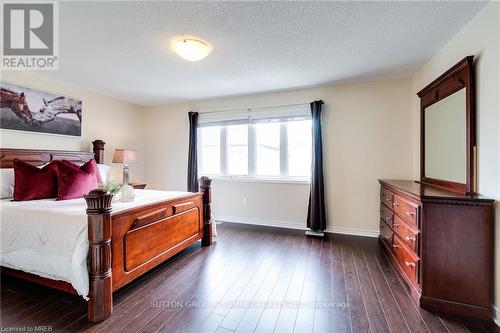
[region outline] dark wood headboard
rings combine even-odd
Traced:
[[[104,142],[100,140],[95,140],[93,143],[93,152],[74,151],[52,150],[25,149],[5,148],[0,148],[0,168],[13,168],[13,160],[18,159],[34,165],[42,165],[52,161],[65,159],[77,163],[84,163],[95,157],[97,163],[104,163]]]

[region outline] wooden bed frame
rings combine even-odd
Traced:
[[[89,252],[87,257],[89,281],[88,319],[93,322],[98,322],[106,319],[112,314],[113,306],[112,296],[113,292],[199,240],[204,247],[212,244],[211,205],[211,180],[203,176],[200,181],[200,192],[161,202],[125,210],[112,214],[112,196],[103,189],[92,190],[85,198],[87,205]],[[93,152],[21,149],[0,148],[0,168],[13,168],[13,159],[19,159],[34,165],[41,165],[54,160],[68,160],[82,164],[93,158],[99,163],[104,163],[104,142],[96,139],[93,143]],[[36,283],[67,292],[77,294],[70,283],[48,279],[20,271],[2,267],[2,272]]]

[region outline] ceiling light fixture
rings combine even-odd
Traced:
[[[197,39],[189,38],[183,38],[178,40],[173,43],[173,48],[176,53],[181,57],[189,61],[198,61],[204,59],[212,51],[212,47],[207,43],[203,41]]]

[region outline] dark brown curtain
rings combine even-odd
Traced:
[[[199,190],[198,176],[197,163],[197,134],[198,112],[188,112],[189,120],[189,139],[188,162],[187,190],[190,192],[198,192]]]
[[[322,231],[326,229],[326,213],[324,195],[323,157],[322,146],[321,113],[322,111],[323,101],[315,101],[310,104],[312,119],[312,164],[310,190],[309,204],[308,208],[307,227],[314,231]]]

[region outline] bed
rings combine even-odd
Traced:
[[[80,295],[88,301],[88,319],[93,322],[103,321],[110,316],[113,308],[112,293],[179,252],[200,240],[203,246],[211,245],[212,240],[210,179],[201,177],[199,193],[144,190],[136,190],[136,200],[125,203],[112,200],[112,196],[102,189],[93,189],[84,198],[59,201],[50,199],[14,202],[7,199],[0,200],[2,237],[0,261],[2,272],[16,277],[64,291]],[[94,157],[97,163],[103,163],[104,151],[104,142],[97,140],[93,142],[93,152],[10,149],[0,148],[1,168],[12,168],[14,159],[20,159],[34,165],[42,165],[53,160],[68,160],[83,164]]]

